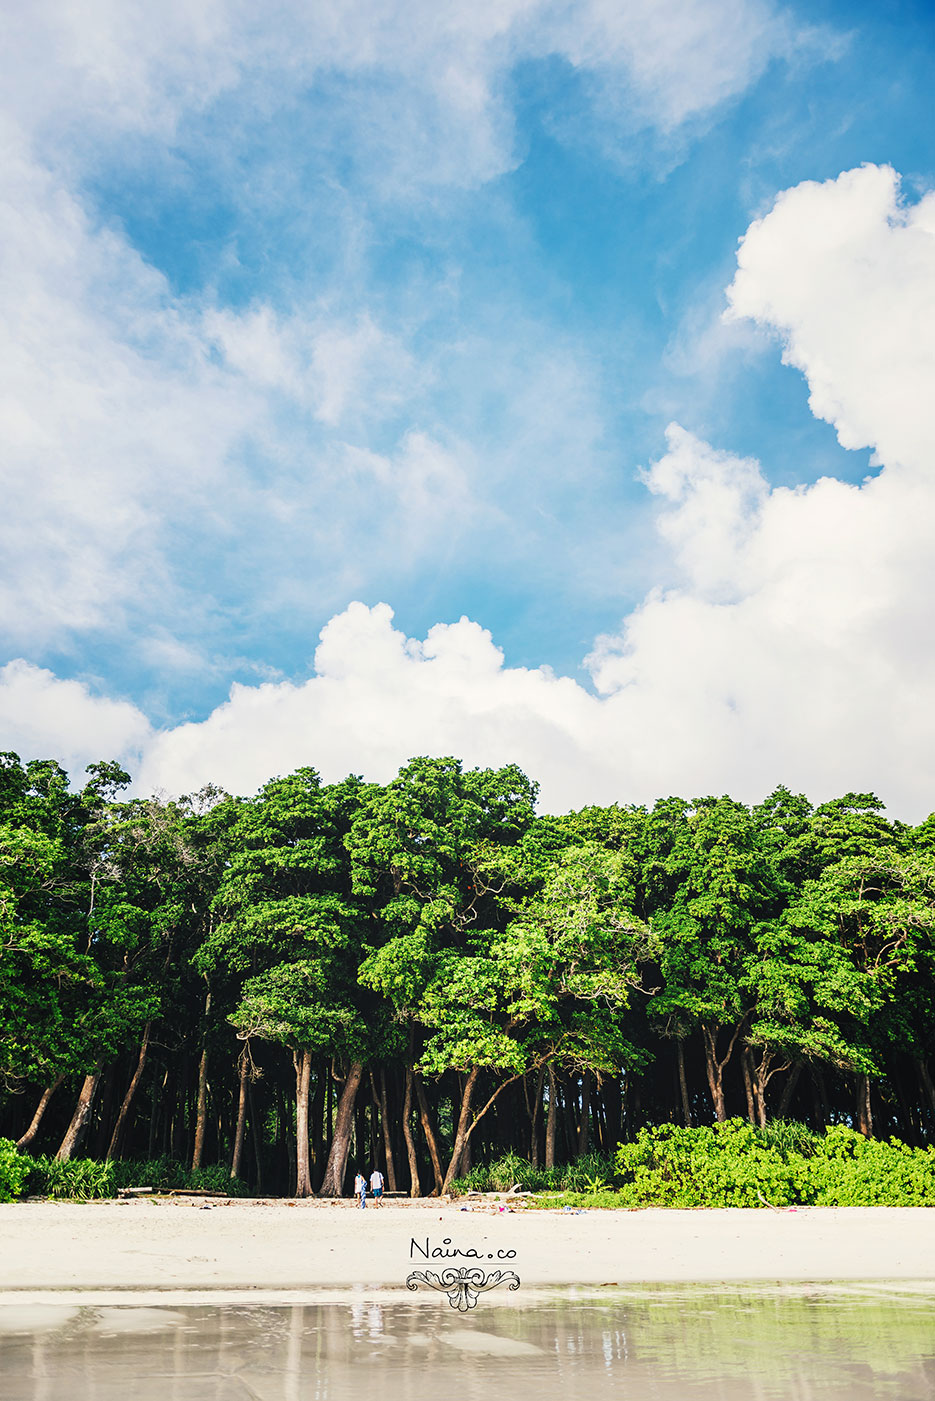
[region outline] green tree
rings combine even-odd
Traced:
[[[299,1197],[311,1194],[308,1122],[309,1091],[314,1056],[322,1052],[348,1063],[322,1193],[341,1195],[354,1104],[367,1048],[367,1025],[360,1013],[356,978],[362,908],[350,893],[348,859],[344,841],[362,787],[356,779],[325,789],[314,769],[304,767],[288,777],[269,782],[254,799],[241,803],[231,834],[232,850],[213,905],[218,919],[197,952],[196,965],[208,978],[222,969],[243,979],[242,990],[229,1017],[239,1036],[267,1038],[289,1050],[295,1067],[297,1142],[296,1192]]]
[[[724,1074],[751,1018],[751,1002],[745,974],[751,957],[755,955],[757,928],[781,910],[784,888],[771,862],[766,859],[752,815],[744,805],[724,797],[697,800],[692,806],[679,799],[668,799],[654,808],[644,829],[642,875],[645,905],[657,937],[657,957],[663,985],[651,1001],[655,1019],[681,1037],[690,1028],[699,1027],[703,1039],[706,1076],[716,1119],[727,1119]]]

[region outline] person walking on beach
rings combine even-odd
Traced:
[[[376,1205],[380,1206],[382,1201],[384,1186],[384,1180],[383,1176],[379,1170],[375,1168],[370,1177],[370,1187],[374,1197]]]
[[[367,1187],[366,1180],[362,1173],[358,1171],[355,1179],[354,1188],[355,1194],[359,1196],[359,1204],[361,1209],[365,1209],[366,1203],[366,1195]]]

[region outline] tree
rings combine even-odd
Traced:
[[[784,886],[762,850],[754,821],[744,805],[725,797],[697,800],[692,806],[675,798],[656,805],[647,823],[643,843],[643,894],[657,938],[658,962],[663,982],[651,1005],[656,1021],[681,1029],[699,1027],[703,1039],[706,1074],[716,1119],[727,1118],[724,1073],[749,1021],[751,1009],[745,978],[747,963],[754,953],[757,926],[780,911]]]
[[[350,1060],[322,1191],[327,1195],[341,1195],[350,1119],[362,1071],[367,1031],[356,1006],[360,908],[350,893],[347,853],[343,842],[362,787],[356,779],[324,789],[315,770],[304,767],[288,777],[268,782],[254,800],[242,803],[231,831],[232,851],[213,905],[219,920],[198,951],[195,964],[208,977],[222,968],[245,979],[229,1018],[239,1036],[271,1040],[292,1052],[296,1077],[296,1194],[304,1197],[312,1192],[309,1157],[308,1108],[313,1057],[321,1053]]]
[[[439,1019],[456,1006],[467,1019],[483,1014],[468,980],[475,940],[503,923],[501,875],[489,876],[489,852],[507,850],[521,840],[533,822],[536,788],[518,768],[464,771],[457,759],[413,759],[386,788],[369,787],[349,838],[355,892],[370,903],[372,936],[360,973],[361,984],[382,994],[408,1033],[407,1087],[415,1074],[441,1074],[460,1065],[459,1058],[429,1052],[415,1065],[419,1047],[439,1031]],[[469,1136],[467,1124],[479,1066],[466,1071],[454,1133],[455,1147],[439,1189],[451,1181]],[[415,1080],[421,1115],[437,1176],[441,1176],[438,1151],[420,1083]],[[486,1053],[496,1062],[513,1054],[491,1031]],[[477,964],[473,974],[483,982],[483,969]]]

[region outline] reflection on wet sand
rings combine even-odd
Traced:
[[[274,1306],[243,1304],[151,1307],[0,1303],[0,1393],[5,1401],[205,1401],[345,1401],[376,1391],[388,1401],[436,1401],[444,1395],[463,1401],[493,1401],[494,1394],[519,1401],[549,1401],[553,1398],[727,1401],[861,1401],[884,1397],[907,1401],[935,1401],[935,1286],[897,1289],[786,1286],[566,1291],[507,1307],[492,1305],[466,1317],[449,1309],[445,1300],[415,1303],[351,1295],[346,1302]]]

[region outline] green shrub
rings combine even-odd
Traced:
[[[535,1167],[527,1160],[513,1153],[509,1153],[487,1165],[477,1165],[467,1174],[452,1183],[452,1195],[462,1195],[468,1192],[507,1191],[517,1183],[523,1191],[536,1192],[588,1191],[605,1186],[614,1178],[613,1160],[609,1155],[589,1154],[570,1164],[549,1169]]]
[[[30,1192],[52,1198],[82,1201],[116,1196],[116,1188],[113,1163],[102,1163],[88,1159],[73,1159],[64,1163],[50,1157],[36,1159],[30,1178]]]
[[[490,1185],[488,1190],[499,1191],[507,1191],[516,1184],[525,1189],[525,1185],[536,1171],[528,1161],[511,1151],[489,1165],[488,1174]]]
[[[601,1191],[612,1183],[616,1175],[614,1160],[608,1155],[593,1153],[583,1156],[558,1170],[557,1184],[562,1191],[576,1193]]]
[[[25,1154],[20,1153],[13,1141],[3,1138],[0,1142],[0,1202],[9,1202],[18,1199],[26,1188],[32,1166],[32,1159]]]
[[[869,1139],[845,1126],[836,1124],[827,1130],[814,1156],[804,1166],[803,1178],[808,1185],[810,1200],[822,1206],[935,1206],[935,1147],[913,1148],[895,1139],[887,1141]]]
[[[786,1206],[794,1203],[820,1206],[935,1205],[935,1148],[915,1149],[897,1141],[871,1140],[843,1125],[830,1126],[823,1135],[812,1135],[802,1126],[775,1124],[761,1130],[738,1119],[692,1129],[667,1124],[641,1130],[634,1142],[620,1146],[616,1156],[619,1205],[683,1207],[725,1207]]]
[[[54,1158],[44,1157],[29,1163],[28,1189],[33,1193],[59,1199],[82,1201],[115,1197],[119,1189],[125,1187],[151,1187],[157,1191],[184,1189],[222,1192],[230,1196],[244,1196],[249,1194],[249,1187],[240,1179],[230,1179],[228,1169],[222,1164],[214,1164],[194,1171],[168,1157],[147,1161],[119,1160],[103,1163],[88,1159],[73,1159],[67,1162],[57,1162]]]

